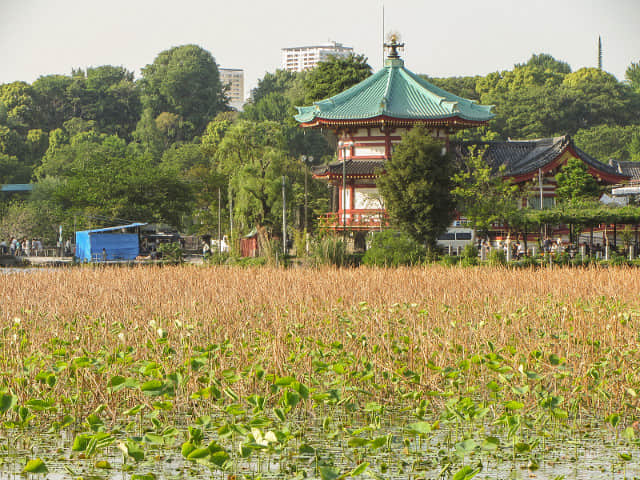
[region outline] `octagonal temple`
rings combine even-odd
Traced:
[[[335,96],[316,102],[312,106],[298,107],[298,113],[295,118],[303,128],[326,128],[332,130],[337,138],[337,162],[314,169],[314,177],[327,182],[334,187],[333,212],[326,217],[325,227],[335,230],[369,231],[382,227],[385,221],[384,202],[378,193],[375,179],[384,169],[384,162],[391,158],[395,144],[400,142],[402,134],[417,124],[426,125],[433,136],[442,140],[445,147],[449,149],[449,135],[459,129],[484,125],[494,116],[490,106],[479,105],[474,101],[457,96],[437,87],[405,68],[403,60],[398,56],[398,48],[403,46],[394,39],[387,46],[389,53],[382,69],[363,81]]]

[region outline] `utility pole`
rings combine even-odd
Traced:
[[[282,229],[283,251],[283,259],[287,252],[287,246],[286,248],[287,243],[286,224],[286,201],[285,180],[285,176],[282,176],[282,200],[283,204],[282,211]]]
[[[218,253],[221,253],[221,190],[219,186],[218,188],[218,233],[217,237],[218,245]]]
[[[342,196],[343,224],[343,241],[346,245],[346,189],[346,152],[347,150],[346,145],[343,144],[342,150],[343,154],[342,177]]]

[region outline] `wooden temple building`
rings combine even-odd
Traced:
[[[630,177],[616,165],[604,164],[579,149],[568,136],[534,140],[475,143],[450,143],[450,135],[461,129],[486,125],[494,116],[490,106],[484,106],[441,89],[405,68],[397,50],[403,46],[393,38],[389,44],[385,44],[388,54],[383,68],[368,78],[335,96],[316,102],[311,106],[299,107],[295,118],[303,128],[322,128],[331,130],[337,138],[337,162],[314,168],[314,177],[331,185],[334,193],[333,211],[325,217],[323,227],[335,231],[348,231],[353,233],[355,248],[361,247],[365,233],[383,228],[386,224],[385,204],[376,187],[376,177],[384,172],[385,161],[391,158],[394,148],[401,140],[403,133],[418,124],[425,125],[434,137],[442,140],[443,147],[455,154],[459,161],[463,161],[473,147],[485,147],[484,157],[493,168],[505,167],[504,174],[521,186],[523,207],[540,208],[539,191],[542,184],[543,209],[555,204],[555,174],[571,158],[578,158],[587,165],[589,171],[602,184],[618,184],[626,182]]]
[[[325,227],[337,231],[366,232],[382,228],[385,224],[384,201],[377,192],[376,178],[384,169],[385,160],[390,159],[395,145],[399,143],[404,132],[418,124],[426,125],[434,137],[442,139],[444,147],[448,148],[450,134],[460,129],[485,125],[494,115],[490,112],[491,107],[478,105],[473,101],[456,96],[437,87],[405,68],[397,50],[403,46],[393,37],[391,43],[386,45],[389,52],[382,69],[360,83],[333,97],[317,102],[313,106],[299,107],[295,119],[305,128],[323,128],[332,130],[337,138],[337,162],[314,169],[314,177],[332,185],[337,198],[333,203],[335,208],[325,219]]]

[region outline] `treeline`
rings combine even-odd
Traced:
[[[300,159],[305,156],[316,164],[334,159],[334,148],[325,133],[302,131],[293,118],[296,107],[339,93],[373,73],[365,57],[334,58],[311,71],[298,74],[279,70],[265,75],[259,82],[243,112],[231,112],[214,57],[199,46],[185,45],[161,52],[152,63],[143,68],[141,78],[121,67],[107,66],[73,70],[70,75],[47,75],[31,83],[17,82],[0,85],[0,183],[36,183],[33,193],[21,201],[3,199],[1,207],[0,236],[34,236],[53,240],[60,223],[65,231],[129,220],[163,223],[194,234],[216,232],[219,221],[227,232],[232,216],[237,232],[260,226],[279,234],[282,203],[282,176],[286,177],[289,225],[303,229],[306,166]],[[430,79],[433,83],[459,95],[494,105],[497,115],[488,128],[461,134],[486,138],[531,138],[571,133],[580,147],[600,159],[640,160],[640,65],[630,65],[625,83],[605,72],[589,68],[571,72],[570,66],[547,55],[534,55],[528,63],[482,77]],[[317,182],[308,182],[307,200],[310,220],[330,208],[328,188]]]
[[[621,82],[614,76],[597,68],[581,68],[573,73],[569,65],[546,54],[534,55],[525,64],[516,64],[512,70],[491,73],[486,76],[441,78],[429,78],[432,83],[460,96],[472,99],[486,105],[493,105],[496,116],[485,131],[479,133],[486,139],[529,139],[558,136],[567,134],[572,135],[577,145],[594,157],[606,162],[611,158],[622,161],[640,161],[640,63],[632,63],[626,70],[625,81]],[[465,136],[478,135],[478,132],[463,132]]]

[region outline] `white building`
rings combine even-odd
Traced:
[[[241,69],[235,69],[219,68],[220,79],[222,84],[228,86],[227,90],[227,94],[230,100],[230,105],[237,110],[241,110],[245,102],[244,91],[244,71]]]
[[[331,56],[338,56],[345,57],[354,53],[353,48],[344,46],[340,43],[332,42],[326,45],[308,46],[285,48],[282,49],[282,70],[300,72],[314,68],[319,63],[326,60]]]

